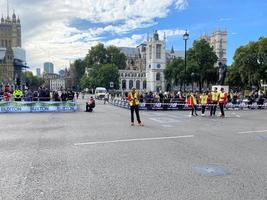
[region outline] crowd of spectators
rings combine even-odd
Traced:
[[[75,98],[75,93],[71,90],[55,91],[51,91],[47,88],[45,87],[41,87],[37,90],[31,90],[30,88],[22,90],[19,88],[14,89],[8,85],[6,85],[0,89],[0,101],[28,101],[55,101],[59,102],[60,101],[64,102],[67,101],[73,101]],[[78,91],[77,93],[76,91],[76,98],[80,97]]]

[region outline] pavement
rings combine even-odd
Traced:
[[[129,110],[98,103],[93,113],[83,112],[85,102],[81,102],[81,112],[70,113],[0,114],[0,121],[1,125],[0,136],[0,200],[41,200],[45,199],[66,200],[173,200],[179,199],[184,200],[267,200],[267,110],[237,111],[227,111],[224,119],[217,117],[189,117],[189,112],[177,111],[141,111],[141,118],[145,125],[144,127],[130,126]]]

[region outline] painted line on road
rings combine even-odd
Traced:
[[[256,133],[262,133],[267,132],[267,130],[257,130],[255,131],[250,131],[238,132],[238,134],[243,134]]]
[[[76,143],[73,145],[78,146],[89,145],[104,144],[117,143],[130,142],[141,141],[145,141],[162,140],[178,139],[185,138],[192,138],[195,136],[193,135],[183,135],[185,136],[181,136],[165,137],[149,138],[139,138],[133,139],[121,140],[105,141],[92,142],[80,143]]]
[[[172,128],[173,126],[172,125],[164,124],[160,126],[163,126],[161,127],[168,128]]]

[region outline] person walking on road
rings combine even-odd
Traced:
[[[223,118],[225,117],[224,108],[224,107],[227,102],[227,94],[224,90],[224,88],[221,88],[221,92],[219,94],[219,106],[221,113],[221,117]]]
[[[198,116],[197,111],[196,113],[197,105],[197,100],[193,92],[191,92],[190,95],[187,96],[187,104],[190,109],[191,107],[191,115],[189,116]]]
[[[208,92],[203,92],[201,96],[200,97],[201,108],[202,112],[201,116],[205,116],[205,112],[208,101]]]
[[[130,107],[131,113],[131,126],[134,126],[134,112],[136,113],[136,117],[139,125],[142,126],[144,126],[140,119],[139,110],[140,101],[140,97],[138,93],[135,89],[136,88],[132,88],[132,90],[128,95],[128,99]]]
[[[211,92],[211,101],[210,112],[210,116],[215,116],[216,112],[216,110],[218,102],[219,92],[218,94],[217,89],[215,86],[214,91]]]

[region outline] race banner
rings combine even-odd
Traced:
[[[0,102],[0,113],[31,113],[50,112],[74,112],[78,110],[78,106],[77,106],[76,102],[25,102],[21,101],[23,102]]]
[[[191,109],[187,104],[183,103],[140,103],[139,109],[142,110],[187,110]],[[267,109],[267,102],[263,103],[265,104],[260,105],[256,103],[250,104],[242,103],[238,104],[234,104],[230,103],[226,104],[225,107],[227,109]],[[120,100],[116,99],[111,102],[114,106],[116,106],[124,108],[130,108],[128,101]],[[199,110],[201,109],[201,105],[197,105],[197,109]],[[209,109],[211,105],[207,105],[207,109]]]

